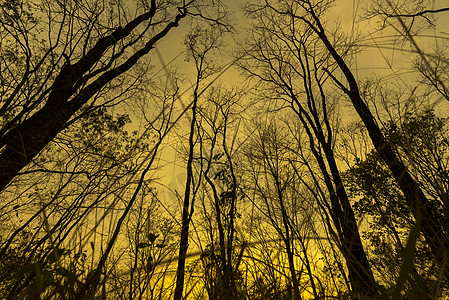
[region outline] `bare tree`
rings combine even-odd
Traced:
[[[207,229],[210,243],[204,251],[203,257],[205,262],[208,266],[205,270],[205,278],[210,299],[236,299],[240,298],[238,282],[239,268],[241,256],[245,246],[243,244],[240,251],[236,251],[236,231],[238,215],[238,201],[241,197],[240,186],[241,185],[236,167],[236,155],[239,147],[236,142],[239,134],[238,129],[243,117],[241,113],[243,109],[241,104],[244,92],[237,88],[228,90],[221,86],[212,88],[205,98],[206,102],[200,107],[201,125],[200,135],[201,139],[200,146],[205,149],[203,153],[204,166],[203,175],[205,180],[203,188],[203,213],[208,225]],[[216,249],[218,243],[218,252]]]
[[[449,67],[449,62],[446,51],[447,45],[444,38],[439,43],[436,39],[433,49],[426,49],[420,39],[420,34],[425,33],[426,29],[431,29],[437,27],[437,17],[447,16],[449,11],[449,7],[434,8],[429,1],[416,0],[412,1],[389,1],[373,1],[367,11],[367,17],[381,20],[383,29],[388,28],[393,28],[399,35],[400,41],[406,41],[411,47],[411,52],[416,54],[414,66],[417,71],[421,74],[422,80],[425,84],[430,86],[441,98],[449,101],[449,89],[447,85],[447,71]],[[435,98],[434,105],[438,104],[441,101]]]
[[[295,240],[294,227],[300,226],[300,224],[293,223],[293,219],[298,209],[296,201],[299,197],[295,193],[295,174],[289,165],[288,161],[291,147],[288,144],[289,137],[274,123],[266,125],[258,124],[256,132],[252,138],[252,142],[247,145],[246,154],[248,158],[248,172],[251,179],[248,180],[247,193],[250,193],[250,186],[254,185],[254,190],[257,196],[260,200],[261,204],[255,203],[254,204],[268,220],[282,240],[287,254],[287,258],[290,272],[290,278],[293,290],[293,299],[301,299],[300,287],[301,273],[296,270],[298,268],[295,256]]]
[[[113,117],[104,109],[89,112],[68,130],[64,131],[51,143],[47,146],[45,151],[23,170],[14,190],[9,189],[8,200],[1,208],[3,215],[13,225],[11,229],[2,232],[2,255],[17,252],[25,254],[16,265],[17,271],[22,275],[8,278],[10,297],[17,297],[29,291],[43,296],[57,290],[60,296],[66,293],[72,296],[84,288],[83,283],[102,256],[103,269],[107,269],[108,258],[118,236],[123,222],[138,196],[146,197],[151,189],[147,189],[151,180],[144,177],[148,172],[154,170],[156,154],[170,124],[170,118],[177,89],[173,90],[173,82],[170,81],[170,89],[154,90],[155,99],[161,106],[161,111],[152,118],[140,132],[136,131],[130,136],[123,128],[130,120],[126,114]],[[40,280],[55,277],[69,283],[59,286],[42,286],[38,290],[32,288]],[[72,254],[61,255],[64,259],[49,262],[47,258],[56,252]],[[34,265],[43,270],[46,275],[42,277],[28,266]],[[68,272],[62,274],[54,273],[54,263],[60,263],[60,269]],[[24,243],[20,243],[20,237],[27,232],[31,238]],[[108,243],[110,249],[101,254],[104,243]],[[87,256],[91,258],[91,264],[85,264]],[[103,276],[102,284],[106,281],[107,276]],[[17,216],[12,209],[17,208]],[[108,231],[112,238],[107,237]],[[91,291],[95,293],[95,286]],[[140,192],[142,186],[146,187]]]
[[[321,17],[330,2],[321,2],[317,4],[313,1],[295,1],[292,5],[277,8],[267,3],[267,7],[272,11],[278,14],[288,16],[293,20],[306,25],[309,30],[319,39],[336,65],[339,70],[346,80],[349,87],[336,78],[329,68],[325,66],[324,70],[334,82],[348,97],[357,113],[367,129],[372,142],[375,148],[390,170],[405,196],[408,205],[413,213],[418,225],[443,273],[448,277],[449,268],[447,266],[447,261],[449,253],[449,242],[447,236],[447,228],[445,223],[437,212],[433,203],[429,200],[416,180],[411,176],[410,172],[396,154],[392,146],[384,136],[371,111],[361,95],[358,82],[350,68],[343,58],[345,53],[345,49],[340,50],[329,38],[326,30],[321,20]]]
[[[2,43],[6,44],[5,52],[13,54],[7,56],[2,67],[2,85],[1,112],[3,116],[0,132],[0,145],[2,149],[0,156],[0,189],[4,189],[13,178],[60,132],[76,120],[82,113],[100,106],[110,106],[124,98],[117,98],[106,92],[115,86],[125,94],[130,86],[139,81],[140,75],[130,80],[120,75],[131,71],[132,67],[155,47],[156,43],[162,39],[186,17],[201,18],[207,5],[201,1],[159,2],[154,0],[137,4],[135,12],[136,17],[120,4],[110,7],[104,2],[95,0],[84,2],[66,0],[57,2],[47,1],[37,2],[5,1],[1,8],[1,24]],[[211,22],[220,22],[220,16],[216,17],[211,11],[203,17]],[[117,89],[110,91],[117,94]]]
[[[258,21],[248,44],[251,49],[241,64],[247,74],[258,81],[258,89],[263,90],[265,94],[258,96],[263,100],[272,100],[271,108],[276,109],[291,108],[299,119],[308,138],[309,148],[313,155],[320,171],[330,199],[330,205],[326,208],[329,212],[335,231],[339,246],[345,258],[354,295],[374,296],[379,293],[358,231],[358,227],[341,177],[334,152],[335,134],[337,130],[332,113],[335,108],[335,103],[324,85],[329,76],[322,68],[333,68],[333,63],[329,61],[329,54],[318,47],[319,39],[313,35],[313,31],[295,18],[266,2],[265,4],[250,6],[249,9]],[[284,3],[279,6],[289,12],[294,11],[303,4],[301,0],[299,3]]]
[[[212,28],[210,30],[198,27],[193,30],[187,37],[186,44],[189,55],[192,59],[196,70],[196,75],[191,108],[192,112],[192,118],[190,121],[189,141],[187,163],[187,175],[186,184],[182,208],[181,239],[180,243],[176,283],[174,299],[178,300],[182,299],[184,282],[186,258],[188,246],[189,234],[189,228],[193,215],[195,204],[195,198],[199,188],[202,175],[201,171],[198,178],[194,178],[193,165],[195,154],[195,147],[198,142],[197,123],[197,110],[199,98],[205,89],[201,90],[201,86],[206,78],[213,74],[217,71],[217,66],[215,66],[209,57],[215,51],[221,47],[224,31],[219,27]],[[199,169],[203,169],[202,160],[200,160],[201,165]],[[200,153],[203,151],[200,147]]]

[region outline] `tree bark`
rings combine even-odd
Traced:
[[[340,83],[329,73],[332,77],[348,96],[368,131],[370,137],[376,150],[387,165],[405,196],[407,203],[414,215],[415,219],[421,220],[421,230],[435,258],[446,277],[449,278],[448,258],[449,252],[449,243],[447,234],[445,231],[445,224],[441,221],[441,217],[436,213],[436,209],[427,198],[419,185],[413,178],[406,167],[395,154],[391,145],[384,137],[369,108],[361,97],[356,79],[349,68],[328,39],[324,29],[319,19],[311,9],[310,12],[316,24],[316,28],[312,23],[305,21],[314,30],[338,65],[349,84],[349,90]]]
[[[91,83],[78,92],[77,91],[81,84],[87,80],[84,76],[103,55],[107,48],[127,36],[137,26],[154,15],[155,5],[149,12],[138,17],[126,25],[124,28],[120,27],[108,36],[101,38],[90,51],[76,63],[72,65],[68,63],[63,67],[52,85],[46,104],[36,113],[0,138],[0,147],[4,149],[0,154],[0,190],[3,190],[18,173],[25,166],[50,142],[54,139],[59,132],[66,128],[71,117],[85,105],[93,95],[100,91],[106,84],[118,76],[124,73],[134,66],[141,57],[149,53],[154,47],[155,43],[167,35],[171,29],[178,26],[180,20],[188,14],[184,11],[180,13],[158,33],[151,38],[145,45],[122,64],[104,73]]]
[[[183,205],[180,243],[177,269],[176,274],[176,283],[174,295],[174,300],[180,300],[182,299],[184,283],[186,258],[188,248],[189,228],[190,222],[193,211],[193,206],[190,202],[190,197],[192,189],[193,175],[193,167],[192,169],[194,150],[194,137],[196,121],[196,115],[198,96],[198,91],[200,78],[200,74],[198,74],[193,97],[192,114],[192,118],[190,126],[189,143],[189,154],[187,164],[187,175],[185,191]],[[199,72],[201,71],[201,67],[199,67]]]

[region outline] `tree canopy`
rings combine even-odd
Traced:
[[[251,0],[238,6],[234,1],[186,0],[85,0],[0,0],[0,295],[2,299],[376,299],[439,299],[449,296],[449,115],[447,34],[444,30],[449,9],[442,1],[419,0],[355,1],[341,0]]]

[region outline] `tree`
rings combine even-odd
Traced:
[[[385,137],[375,119],[370,109],[362,97],[360,92],[359,85],[353,73],[348,65],[343,58],[344,49],[339,51],[329,39],[325,28],[320,18],[329,3],[325,2],[318,5],[311,1],[295,1],[293,6],[281,7],[278,9],[271,5],[267,4],[270,9],[282,15],[290,16],[294,20],[301,22],[307,26],[315,35],[320,41],[334,61],[338,69],[347,81],[348,87],[337,79],[329,69],[325,67],[324,69],[328,75],[334,82],[348,97],[357,113],[367,129],[373,145],[392,173],[406,199],[408,205],[413,213],[419,228],[427,241],[435,258],[447,278],[449,275],[449,269],[446,262],[449,254],[449,242],[444,221],[440,215],[435,214],[436,209],[433,202],[428,199],[422,189],[396,154],[392,146]]]
[[[7,46],[5,70],[2,80],[2,96],[1,111],[5,117],[1,128],[0,145],[2,149],[0,156],[0,190],[4,189],[13,178],[59,133],[83,114],[100,106],[110,106],[120,101],[134,83],[138,82],[139,78],[130,81],[120,76],[129,71],[140,60],[154,48],[156,43],[162,39],[187,16],[200,17],[206,5],[200,1],[182,1],[178,3],[149,1],[137,4],[134,18],[119,4],[108,9],[102,1],[94,0],[84,4],[74,1],[31,3],[26,4],[21,1],[3,1],[1,8],[1,29]],[[39,46],[43,29],[49,32],[43,40],[45,47]],[[114,94],[107,93],[109,88],[115,86],[119,87],[110,91]],[[218,22],[222,16],[213,19]]]
[[[367,18],[380,18],[384,28],[392,28],[399,34],[400,38],[407,42],[411,47],[411,52],[416,54],[414,65],[415,69],[420,73],[422,82],[431,87],[433,92],[442,97],[441,98],[449,101],[449,89],[447,85],[447,71],[449,66],[446,51],[447,45],[444,41],[435,43],[434,49],[426,49],[421,46],[419,39],[419,34],[428,28],[436,28],[437,21],[438,16],[446,15],[449,11],[449,7],[435,8],[429,8],[430,1],[422,1],[418,0],[410,1],[389,1],[373,1],[367,12]],[[438,104],[440,101],[438,98],[434,100],[434,105]]]
[[[122,239],[119,249],[114,250],[114,261],[111,265],[106,282],[108,287],[107,294],[109,298],[118,299],[142,299],[146,298],[153,299],[165,296],[164,291],[164,280],[169,277],[167,271],[169,264],[166,260],[173,256],[177,248],[177,243],[178,229],[173,219],[164,215],[160,210],[159,196],[156,193],[156,189],[150,187],[153,197],[141,197],[131,211],[127,221],[125,235],[127,239]]]
[[[54,291],[75,298],[95,295],[101,286],[102,294],[106,293],[107,265],[126,219],[140,195],[146,196],[148,180],[146,176],[154,167],[157,151],[167,133],[173,126],[170,119],[178,90],[176,78],[168,77],[169,85],[154,79],[149,71],[151,67],[145,57],[183,18],[191,18],[222,26],[221,19],[225,15],[220,3],[211,4],[200,1],[138,1],[135,6],[126,7],[94,0],[89,2],[69,1],[38,1],[32,2],[2,1],[0,15],[2,48],[0,113],[1,117],[0,142],[2,149],[0,155],[0,189],[4,195],[13,196],[4,207],[8,218],[14,213],[14,206],[28,220],[11,231],[3,241],[1,252],[11,254],[20,253],[24,259],[17,264],[24,267],[24,276],[13,277],[8,293],[11,298],[29,292],[50,297]],[[92,264],[80,274],[69,274],[75,283],[71,289],[63,290],[53,280],[53,270],[45,270],[46,278],[39,275],[42,268],[54,268],[54,258],[51,265],[45,257],[56,256],[56,264],[64,264],[72,247],[80,247],[80,253],[74,253],[74,260],[86,255],[84,247],[91,237],[91,250]],[[129,137],[123,127],[129,120],[129,114],[110,113],[110,108],[123,109],[122,104],[128,102],[128,107],[137,107],[132,103],[147,99],[145,105],[150,106],[150,99],[160,97],[155,106],[151,107],[151,113],[136,117],[147,121],[142,136]],[[17,248],[17,238],[36,223],[40,224],[30,232],[31,238]],[[97,235],[96,230],[110,221],[110,236]],[[22,203],[27,195],[32,195],[30,203]],[[35,194],[25,194],[30,187],[36,189]],[[30,270],[27,264],[37,266],[39,270]],[[33,290],[32,284],[40,285],[41,289]],[[147,91],[142,83],[149,84],[151,88]],[[69,253],[64,250],[66,245],[71,247]],[[122,76],[125,72],[132,76]],[[44,185],[44,191],[38,189]]]
[[[294,222],[295,218],[301,209],[305,209],[300,201],[300,196],[298,193],[300,182],[290,164],[289,161],[293,156],[295,146],[288,143],[291,139],[282,128],[274,122],[266,125],[260,124],[256,125],[257,129],[252,137],[245,154],[248,160],[247,172],[249,176],[246,189],[248,194],[255,194],[255,199],[253,204],[267,220],[278,234],[284,245],[286,253],[290,273],[289,280],[291,280],[293,299],[302,299],[300,291],[301,272],[298,270],[298,264],[295,255],[296,247],[295,236],[301,244],[301,236],[295,235],[300,231],[301,223]],[[312,286],[314,286],[314,282],[312,278]]]
[[[44,286],[42,290],[34,290],[30,283],[39,279],[29,266],[34,265],[44,268],[53,268],[56,261],[61,270],[67,269],[69,273],[57,274],[57,278],[70,273],[69,281],[73,286],[64,290],[57,286],[53,286],[60,295],[67,293],[72,296],[82,287],[86,274],[92,271],[94,262],[98,254],[94,251],[96,247],[101,248],[105,238],[94,233],[105,224],[115,225],[114,218],[122,205],[120,200],[126,197],[139,184],[136,178],[151,161],[155,151],[153,140],[156,132],[149,130],[141,136],[135,134],[129,137],[123,129],[126,121],[116,120],[106,113],[101,113],[89,114],[80,127],[74,126],[71,132],[66,132],[47,148],[47,152],[34,161],[29,170],[21,176],[21,185],[17,192],[8,194],[11,201],[1,208],[7,222],[12,224],[11,229],[2,231],[2,254],[13,252],[19,253],[22,259],[15,267],[19,275],[4,274],[8,277],[6,288],[10,297],[17,297],[29,291],[48,295]],[[48,256],[54,253],[55,249],[63,249],[64,259],[60,261],[48,260]],[[92,265],[83,265],[88,254],[92,259]],[[19,238],[25,234],[29,237],[22,244]],[[16,207],[17,216],[11,210],[12,205]],[[125,205],[132,205],[132,200]],[[141,193],[144,198],[147,192]],[[162,126],[167,123],[162,120]]]
[[[186,257],[188,248],[189,228],[193,214],[195,205],[195,198],[199,188],[202,175],[201,172],[198,178],[194,178],[193,164],[195,153],[195,145],[198,141],[197,124],[197,110],[199,98],[204,91],[200,90],[200,86],[206,78],[210,76],[216,72],[216,68],[209,56],[215,51],[220,48],[224,32],[222,27],[216,27],[209,30],[198,27],[193,30],[186,39],[186,44],[189,56],[192,58],[195,65],[196,75],[193,93],[193,99],[191,108],[192,112],[192,118],[190,122],[189,143],[188,149],[187,166],[186,165],[187,176],[184,197],[182,207],[182,218],[181,239],[180,243],[175,292],[174,299],[178,300],[182,299],[184,281]]]
[[[250,38],[247,43],[250,50],[241,65],[247,74],[259,82],[258,88],[265,91],[261,99],[272,101],[271,107],[277,110],[287,107],[291,108],[301,123],[307,137],[310,149],[321,173],[330,201],[326,208],[332,220],[339,246],[345,258],[354,295],[371,296],[378,295],[378,291],[358,230],[357,224],[344,186],[340,174],[334,152],[335,130],[331,124],[332,120],[332,111],[335,106],[332,100],[331,92],[326,89],[325,83],[330,77],[323,69],[334,67],[334,63],[329,61],[329,54],[317,46],[320,40],[313,35],[313,30],[296,21],[296,16],[289,14],[301,8],[303,1],[296,2],[279,4],[279,9],[267,2],[259,6],[249,7],[250,11],[258,21]]]
[[[413,215],[406,203],[404,197],[386,165],[376,153],[372,152],[365,158],[357,162],[345,175],[353,197],[359,198],[354,208],[358,214],[369,216],[371,228],[364,233],[370,240],[376,254],[376,266],[380,267],[379,273],[387,284],[393,282],[399,275],[402,256],[404,250],[406,233],[411,230],[414,224]],[[444,202],[440,202],[447,190],[447,119],[438,117],[430,110],[425,109],[415,115],[405,118],[403,123],[388,122],[383,130],[390,143],[398,149],[398,154],[411,171],[415,179],[420,185],[428,198],[435,203],[436,213],[447,219],[447,215]],[[438,296],[439,292],[434,282],[440,283],[440,291],[447,288],[446,278],[442,278],[441,270],[435,267],[435,261],[427,243],[418,239],[416,249],[417,255],[413,261],[413,276],[409,278],[410,284],[406,287],[405,292],[410,294],[423,293]]]
[[[201,152],[204,153],[200,163],[206,165],[202,168],[198,167],[204,176],[202,203],[204,218],[207,224],[206,228],[209,243],[201,256],[204,265],[205,281],[206,288],[210,299],[239,299],[241,295],[241,288],[239,267],[245,247],[244,243],[240,250],[236,249],[237,220],[239,219],[238,202],[242,198],[241,185],[237,163],[237,158],[239,145],[235,143],[244,108],[241,103],[244,95],[243,91],[237,88],[229,90],[219,85],[212,88],[205,98],[205,102],[200,108],[200,122],[199,131]]]
[[[449,190],[447,116],[441,107],[447,98],[447,46],[443,34],[438,34],[438,18],[448,13],[448,8],[431,6],[431,0],[371,0],[361,20],[379,21],[382,36],[393,44],[380,44],[373,35],[372,39],[380,51],[392,45],[396,61],[397,48],[411,61],[408,76],[397,73],[393,65],[365,80],[358,64],[369,34],[348,38],[340,28],[332,30],[332,5],[343,3],[330,0],[255,0],[244,10],[254,21],[249,31],[243,31],[241,52],[223,67],[231,42],[228,12],[221,1],[193,0],[136,0],[130,1],[74,0],[0,0],[0,239],[0,296],[6,299],[109,299],[160,299],[164,298],[259,299],[345,298],[370,299],[382,297],[435,298],[447,296],[449,272]],[[161,185],[168,176],[164,151],[173,135],[177,137],[176,156],[184,159],[182,193],[174,193],[178,202],[162,198]],[[166,66],[157,47],[178,28],[185,33],[185,63],[178,64],[175,59]],[[216,80],[237,63],[249,81],[234,87],[234,76],[217,85]],[[152,51],[159,57],[165,76],[153,71]],[[426,33],[434,29],[435,44],[423,43]],[[355,109],[357,120],[348,120],[347,112]],[[191,92],[187,104],[180,99]],[[194,72],[180,76],[190,66]],[[351,34],[358,28],[354,18]]]

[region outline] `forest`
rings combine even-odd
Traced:
[[[0,0],[0,299],[189,299],[234,300],[271,299],[447,299],[449,295],[449,30],[449,5],[439,0]]]

